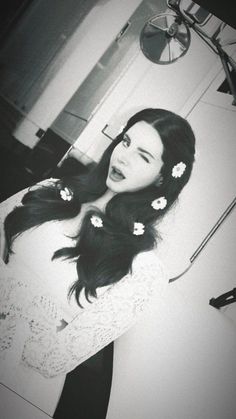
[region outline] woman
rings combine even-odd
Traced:
[[[4,223],[6,244],[1,271],[1,370],[2,382],[51,414],[55,408],[66,374],[129,329],[137,320],[139,314],[153,295],[160,295],[167,283],[164,271],[155,249],[159,239],[157,224],[176,201],[180,192],[189,179],[194,161],[195,143],[194,133],[186,120],[170,111],[159,109],[144,109],[131,117],[123,130],[105,151],[99,163],[86,174],[45,181],[26,192],[18,193],[1,205],[1,218]],[[39,388],[45,392],[39,394]]]

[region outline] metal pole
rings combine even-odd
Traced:
[[[169,278],[169,282],[173,282],[179,278],[183,275],[191,268],[193,263],[202,251],[212,237],[221,225],[226,218],[231,212],[236,205],[236,196],[226,209],[215,224],[210,231],[205,237],[201,243],[193,254],[190,258],[190,263],[188,267],[181,273],[175,277],[170,279]]]

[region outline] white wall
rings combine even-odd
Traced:
[[[160,299],[156,298],[137,326],[117,341],[115,345],[112,388],[106,419],[200,419],[234,419],[236,408],[235,394],[236,374],[235,352],[236,346],[236,332],[228,320],[215,309],[206,305],[200,305],[194,300],[180,294],[173,284]]]

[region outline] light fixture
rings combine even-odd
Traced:
[[[159,64],[168,64],[174,62],[188,51],[190,44],[191,37],[189,28],[184,22],[180,20],[178,16],[168,13],[155,15],[147,21],[142,30],[140,37],[140,45],[143,52],[146,57],[153,62]]]
[[[213,15],[192,1],[190,0],[167,0],[167,5],[169,8],[169,13],[164,13],[153,16],[145,23],[140,35],[140,46],[142,51],[147,58],[153,62],[159,64],[169,64],[174,62],[186,54],[189,48],[191,40],[191,36],[190,29],[192,29],[220,58],[226,77],[230,91],[233,97],[232,105],[236,105],[236,85],[235,81],[236,69],[236,63],[232,57],[228,55],[225,49],[228,45],[232,45],[236,43],[235,39],[222,43],[221,39],[221,35],[226,25],[226,23],[218,19],[212,19]],[[206,29],[207,25],[213,23],[213,32],[209,34]]]

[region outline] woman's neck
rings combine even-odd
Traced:
[[[102,211],[104,211],[107,203],[110,201],[115,194],[114,192],[109,189],[107,189],[105,193],[100,197],[96,200],[88,204],[95,206]]]

